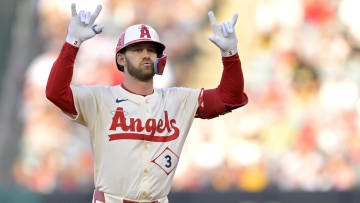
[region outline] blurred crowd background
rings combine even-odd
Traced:
[[[164,75],[155,79],[155,87],[183,86],[193,88],[214,88],[220,81],[222,69],[221,57],[218,48],[207,40],[207,36],[212,34],[208,19],[207,12],[213,10],[219,22],[231,19],[235,12],[239,13],[236,29],[245,82],[245,91],[250,99],[247,105],[229,114],[210,120],[195,119],[181,156],[174,180],[173,191],[226,191],[237,190],[254,192],[269,189],[277,189],[287,191],[323,191],[336,190],[345,191],[355,189],[360,186],[360,96],[360,1],[355,0],[153,0],[75,0],[78,9],[93,10],[99,2],[104,6],[97,22],[105,25],[104,32],[82,45],[76,61],[73,84],[120,85],[124,76],[116,69],[114,61],[117,39],[123,29],[132,24],[143,23],[153,26],[159,33],[169,59]],[[16,119],[21,127],[16,135],[18,152],[10,168],[11,177],[17,185],[36,192],[44,193],[78,191],[90,191],[93,187],[93,165],[88,130],[68,120],[57,107],[46,100],[44,93],[49,71],[64,42],[70,17],[70,0],[36,0],[27,9],[32,9],[36,18],[35,26],[31,27],[37,35],[37,46],[32,48],[32,57],[23,72],[17,72],[23,75],[22,87],[16,90],[21,94],[21,100],[16,101]],[[15,55],[8,57],[15,61],[20,57]],[[8,70],[3,70],[5,78]]]

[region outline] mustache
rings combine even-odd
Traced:
[[[154,64],[154,62],[150,60],[145,60],[147,59],[143,60],[142,59],[141,63],[149,63]]]

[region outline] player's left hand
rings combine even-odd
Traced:
[[[224,57],[228,57],[236,54],[237,52],[237,39],[234,28],[235,25],[239,14],[235,13],[231,21],[224,22],[220,24],[219,25],[213,13],[211,10],[208,14],[214,35],[208,37],[209,40],[219,47],[221,51],[221,55]]]

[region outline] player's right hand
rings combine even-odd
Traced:
[[[93,37],[97,34],[101,33],[103,28],[103,25],[99,25],[95,24],[94,23],[102,8],[102,6],[98,5],[95,10],[94,13],[88,12],[86,12],[82,10],[78,13],[77,14],[75,2],[71,6],[72,13],[72,17],[68,28],[68,33],[66,39],[66,41],[74,46],[79,47],[82,42]]]

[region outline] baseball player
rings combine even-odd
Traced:
[[[48,81],[46,91],[46,97],[56,105],[73,120],[87,127],[90,131],[94,162],[94,178],[95,190],[93,194],[93,202],[120,203],[135,203],[140,202],[167,203],[172,181],[186,137],[194,118],[210,119],[229,112],[246,104],[248,100],[244,91],[244,84],[242,71],[237,49],[237,40],[234,30],[237,18],[237,13],[230,22],[218,24],[213,13],[208,12],[214,35],[209,37],[210,41],[220,48],[224,68],[220,84],[216,89],[200,89],[178,88],[158,89],[153,87],[153,74],[162,74],[166,64],[165,45],[160,41],[157,33],[152,27],[142,24],[134,25],[127,28],[120,36],[116,49],[115,61],[118,69],[124,73],[124,81],[121,85],[113,86],[76,86],[70,85],[72,78],[74,62],[81,43],[101,32],[103,27],[94,23],[101,10],[100,4],[93,13],[81,11],[77,13],[75,4],[72,4],[72,18],[69,25],[67,38],[57,59],[53,65]]]

